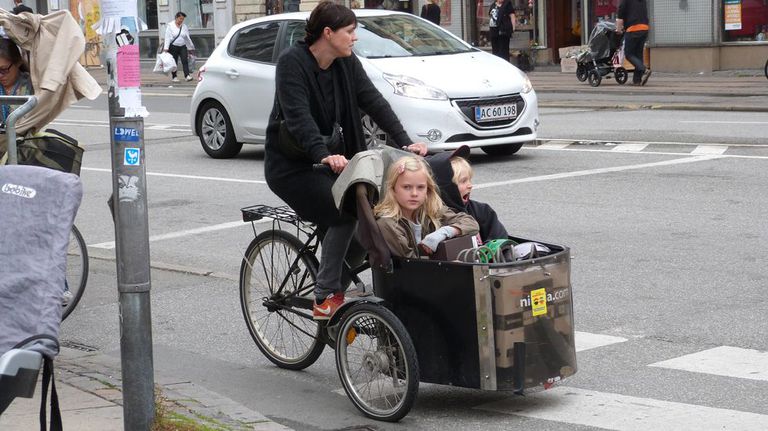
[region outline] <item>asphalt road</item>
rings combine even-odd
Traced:
[[[277,369],[264,358],[249,337],[239,309],[237,278],[241,256],[253,235],[250,225],[238,224],[240,207],[256,203],[279,204],[263,181],[263,151],[257,147],[246,147],[238,158],[227,160],[208,159],[190,133],[185,107],[190,99],[177,96],[149,96],[144,99],[152,115],[146,120],[152,274],[153,341],[157,373],[181,376],[216,391],[295,429],[397,429],[442,430],[535,428],[545,430],[634,429],[768,429],[768,392],[765,288],[768,278],[762,250],[768,238],[768,193],[768,161],[765,118],[748,114],[650,111],[636,112],[542,109],[540,135],[555,144],[524,148],[514,157],[495,159],[473,150],[475,199],[492,204],[512,234],[571,246],[577,343],[581,342],[578,374],[549,391],[525,397],[423,384],[413,411],[399,424],[380,424],[362,417],[343,394],[330,349],[314,365],[301,373]],[[119,356],[119,335],[112,225],[106,203],[111,191],[110,157],[106,110],[97,103],[83,103],[63,114],[54,127],[78,137],[86,146],[82,176],[86,194],[76,221],[93,255],[89,284],[83,302],[62,327],[62,340]],[[695,122],[714,118],[726,122],[710,126]],[[611,145],[629,140],[637,146]]]

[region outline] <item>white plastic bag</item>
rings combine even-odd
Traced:
[[[156,63],[153,72],[163,74],[171,72],[176,71],[177,67],[172,55],[168,52],[162,52],[157,55]]]

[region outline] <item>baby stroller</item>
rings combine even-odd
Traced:
[[[623,66],[624,59],[622,37],[616,31],[616,24],[611,21],[600,21],[596,25],[590,35],[588,50],[583,50],[576,56],[577,66],[576,77],[581,82],[588,80],[591,86],[596,87],[600,85],[603,77],[610,77],[612,73],[618,84],[624,85],[628,78],[628,72]]]

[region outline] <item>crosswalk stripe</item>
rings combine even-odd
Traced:
[[[649,366],[680,370],[753,380],[768,381],[768,352],[740,348],[728,346],[721,346],[715,348],[655,363]]]
[[[641,151],[649,145],[646,143],[623,143],[614,147],[613,151],[620,152],[637,152]]]
[[[575,343],[576,351],[578,352],[604,346],[627,341],[627,338],[585,332],[575,331]]]
[[[698,154],[719,155],[724,154],[728,150],[728,146],[724,145],[698,145],[690,154]]]
[[[672,430],[697,430],[701,431],[718,430],[762,431],[768,429],[768,415],[644,398],[588,390],[563,386],[522,397],[509,398],[475,407],[480,410],[525,417],[623,431]]]
[[[539,149],[549,149],[554,150],[559,149],[563,149],[571,145],[571,142],[545,142],[538,146]]]

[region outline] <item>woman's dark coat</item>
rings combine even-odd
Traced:
[[[334,121],[335,109],[324,106],[322,92],[316,79],[321,70],[305,42],[300,42],[281,55],[276,67],[276,88],[275,103],[268,124],[265,151],[265,175],[269,188],[282,199],[303,218],[324,227],[340,224],[345,221],[334,205],[331,188],[336,175],[314,170],[312,165],[331,155],[322,136],[331,136]],[[371,82],[355,54],[349,57],[337,58],[330,67],[339,88],[335,95],[341,104],[341,119],[344,141],[343,153],[348,158],[366,149],[361,120],[363,113],[368,114],[390,137],[389,143],[398,148],[412,144],[389,104]],[[307,156],[299,159],[287,157],[279,148],[279,129],[282,118],[292,136],[306,149]]]

